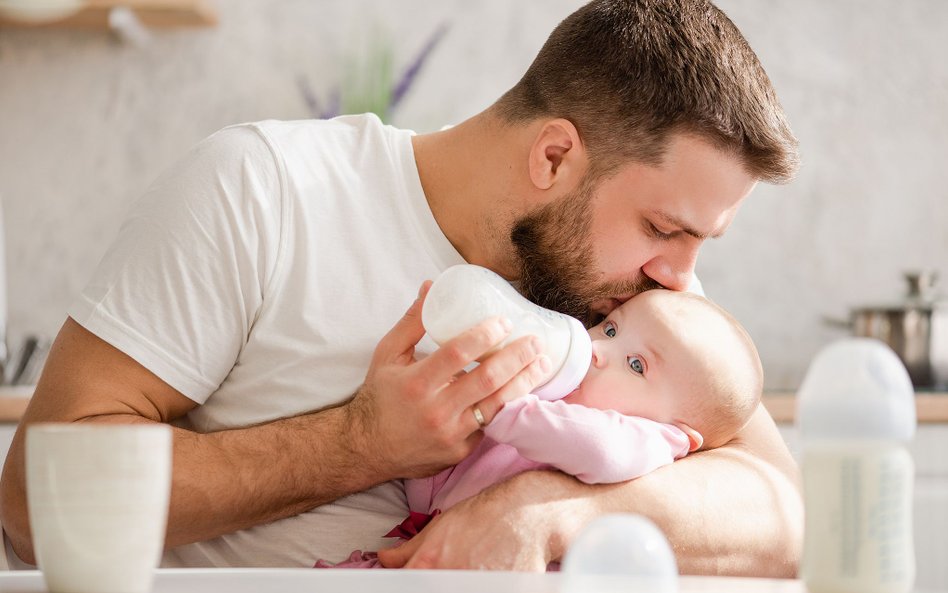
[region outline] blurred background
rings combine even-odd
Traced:
[[[128,205],[164,169],[200,139],[229,124],[260,119],[297,119],[380,106],[389,123],[423,132],[460,121],[484,109],[520,78],[553,26],[583,3],[579,0],[319,0],[218,0],[167,0],[189,16],[153,27],[114,13],[115,26],[39,27],[0,25],[0,194],[5,228],[8,344],[17,351],[29,336],[52,338],[118,229]],[[791,186],[758,186],[725,237],[708,243],[697,265],[708,295],[730,311],[747,327],[762,353],[768,390],[792,390],[798,386],[809,361],[823,344],[848,332],[825,323],[825,317],[845,318],[854,306],[898,301],[904,294],[904,270],[936,270],[948,281],[948,66],[948,3],[943,0],[720,0],[718,4],[744,32],[775,84],[802,147],[803,167]]]

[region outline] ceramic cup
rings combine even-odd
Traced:
[[[170,494],[172,438],[171,427],[163,425],[37,424],[28,427],[26,440],[27,498],[35,555],[49,590],[53,593],[145,593],[151,589],[155,569],[160,561],[166,529]]]

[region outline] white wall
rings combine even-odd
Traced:
[[[267,118],[291,119],[309,117],[295,82],[304,73],[321,92],[342,78],[342,62],[375,27],[387,29],[396,43],[400,62],[405,63],[439,24],[448,20],[451,29],[393,122],[423,132],[479,112],[518,79],[553,26],[582,2],[575,0],[386,1],[382,0],[221,0],[221,25],[215,28],[156,33],[153,43],[143,48],[117,43],[102,31],[47,31],[0,29],[0,190],[7,226],[10,334],[14,344],[28,331],[54,335],[72,298],[78,293],[119,226],[125,207],[156,174],[202,137],[230,123]],[[720,5],[744,31],[773,79],[803,146],[804,167],[796,183],[786,187],[759,187],[726,237],[709,244],[698,266],[708,292],[743,322],[759,344],[771,388],[795,387],[816,348],[839,333],[821,326],[822,314],[843,315],[849,305],[898,297],[901,269],[936,268],[948,279],[948,198],[945,192],[948,127],[948,38],[948,3],[938,0],[721,0]]]

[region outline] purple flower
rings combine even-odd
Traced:
[[[388,104],[381,107],[386,111],[378,115],[384,120],[393,113],[412,87],[424,65],[430,56],[449,30],[449,23],[443,23],[438,27],[404,70],[390,91]],[[335,85],[329,93],[325,105],[320,101],[306,76],[301,74],[297,78],[297,85],[306,106],[312,117],[320,119],[328,119],[341,114],[342,110],[342,92],[339,84]]]
[[[446,34],[449,28],[448,23],[444,23],[436,29],[434,33],[409,65],[403,72],[400,78],[393,89],[389,106],[389,112],[392,112],[398,105],[407,93],[428,58]]]

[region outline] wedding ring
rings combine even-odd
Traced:
[[[479,426],[482,428],[487,425],[487,423],[482,413],[477,406],[473,406],[472,409],[473,414]]]

